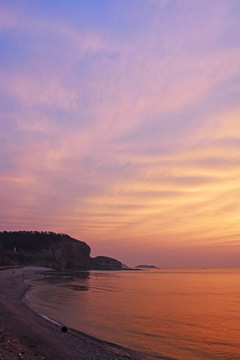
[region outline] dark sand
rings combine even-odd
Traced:
[[[40,276],[39,272],[42,268],[27,267],[23,268],[0,270],[0,360],[14,360],[18,359],[31,360],[78,360],[83,359],[88,360],[93,359],[120,360],[141,359],[141,357],[132,351],[88,336],[70,329],[65,334],[61,330],[61,326],[56,325],[46,320],[30,309],[23,300],[24,296],[30,287],[24,280]]]

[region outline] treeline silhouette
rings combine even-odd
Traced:
[[[13,251],[14,247],[16,250],[23,249],[21,250],[36,251],[41,249],[48,248],[54,242],[60,241],[64,239],[72,239],[71,237],[65,234],[57,233],[49,231],[4,231],[0,233],[0,242],[3,246],[4,250],[9,251]]]

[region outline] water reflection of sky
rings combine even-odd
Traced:
[[[239,348],[240,314],[238,300],[240,296],[239,283],[240,270],[212,270],[202,269],[200,270],[166,270],[127,272],[94,272],[67,272],[45,273],[44,277],[38,281],[34,299],[43,313],[71,327],[103,339],[127,346],[161,357],[165,356],[190,360],[194,358],[201,359],[218,359],[217,355],[220,351],[224,358],[232,359],[239,358]]]

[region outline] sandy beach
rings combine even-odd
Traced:
[[[24,300],[24,296],[30,288],[30,285],[26,283],[27,279],[42,276],[38,273],[44,268],[28,267],[23,268],[7,269],[0,271],[0,285],[1,289],[0,302],[0,360],[14,360],[18,359],[29,360],[78,360],[83,359],[88,360],[92,359],[121,360],[139,359],[142,358],[132,351],[91,337],[87,335],[80,333],[72,329],[68,329],[67,333],[61,332],[61,327],[48,321],[30,309]]]

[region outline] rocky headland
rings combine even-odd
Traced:
[[[122,270],[122,263],[115,259],[104,256],[99,256],[95,258],[90,257],[91,249],[85,242],[72,238],[65,234],[59,234],[52,232],[24,231],[9,232],[5,231],[0,233],[0,265],[27,266],[37,266],[51,268],[60,270],[64,269],[79,270]]]

